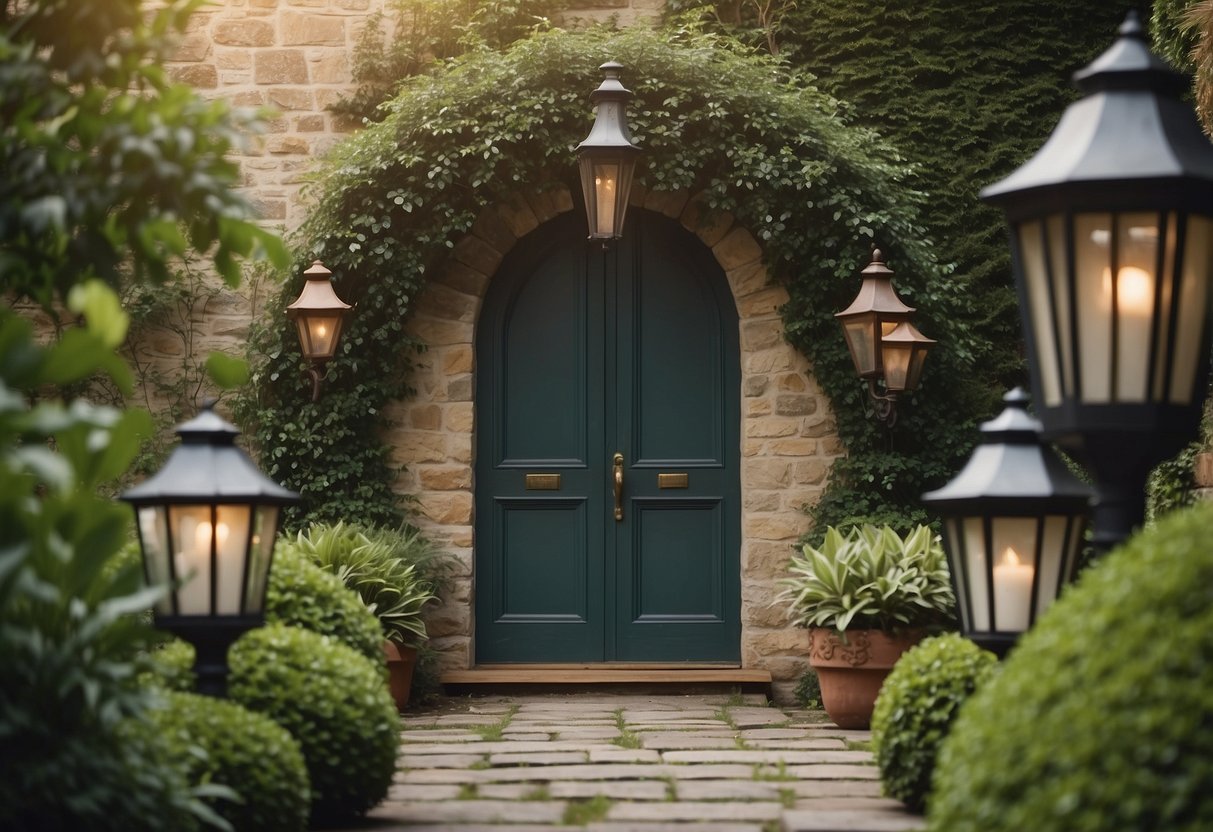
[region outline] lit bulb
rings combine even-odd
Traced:
[[[1146,318],[1152,314],[1154,290],[1152,274],[1142,268],[1126,265],[1118,270],[1116,290],[1117,306],[1120,313]],[[1110,268],[1105,268],[1102,273],[1102,298],[1105,309],[1110,309],[1112,304],[1112,280]]]
[[[1008,546],[1003,553],[1002,563],[1011,566],[1019,566],[1021,562],[1020,558],[1014,549]]]
[[[325,338],[328,333],[326,325],[320,324],[317,328],[317,334],[319,338]]]
[[[212,533],[212,524],[206,520],[197,524],[195,531],[195,545],[198,551],[210,553]],[[219,522],[217,526],[217,547],[221,548],[226,544],[230,531],[226,523]]]

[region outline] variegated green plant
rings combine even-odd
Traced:
[[[413,646],[428,638],[425,623],[421,615],[423,607],[435,598],[433,584],[418,573],[418,560],[401,554],[416,554],[422,560],[435,557],[434,546],[416,531],[386,532],[339,523],[332,525],[314,525],[305,533],[298,533],[295,544],[303,554],[322,568],[335,574],[362,598],[365,605],[378,617],[386,639]]]
[[[916,628],[940,629],[954,622],[955,602],[945,555],[937,537],[927,526],[919,526],[903,538],[889,527],[857,526],[845,534],[830,526],[820,549],[805,545],[802,554],[793,556],[789,569],[791,576],[779,582],[786,588],[775,599],[787,604],[795,624],[806,627],[828,627],[844,633],[848,628],[892,630]]]

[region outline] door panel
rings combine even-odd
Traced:
[[[630,217],[628,238],[608,249],[585,242],[583,223],[572,213],[545,225],[518,243],[489,287],[477,331],[476,443],[476,653],[478,662],[737,661],[739,657],[739,378],[736,311],[723,274],[699,240],[666,218],[639,209]],[[622,519],[615,519],[612,456],[623,454]]]

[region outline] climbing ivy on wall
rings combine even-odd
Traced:
[[[483,209],[520,190],[562,184],[579,194],[573,152],[593,119],[587,95],[599,80],[598,64],[614,58],[626,65],[625,81],[637,95],[630,109],[633,134],[646,153],[637,181],[649,189],[701,191],[708,211],[729,211],[764,244],[770,275],[788,287],[794,301],[784,310],[787,338],[812,360],[815,375],[833,402],[849,458],[817,514],[828,523],[862,518],[893,519],[900,527],[921,518],[917,495],[945,480],[969,451],[987,393],[956,382],[974,374],[974,358],[990,350],[980,334],[963,326],[969,283],[948,274],[922,226],[922,198],[906,185],[910,170],[892,147],[870,131],[841,119],[839,102],[816,89],[808,78],[727,39],[686,27],[660,32],[638,26],[620,33],[604,29],[547,32],[518,43],[506,52],[477,51],[451,61],[442,72],[410,79],[387,108],[386,117],[340,145],[315,178],[315,207],[301,233],[299,265],[276,301],[276,312],[299,292],[301,265],[318,256],[335,272],[337,293],[358,306],[318,404],[312,404],[299,377],[299,350],[283,316],[256,335],[253,353],[269,357],[255,372],[256,392],[242,408],[269,475],[304,493],[312,519],[393,520],[400,503],[389,490],[393,473],[381,416],[385,403],[406,396],[409,359],[419,347],[404,335],[404,320],[414,299]],[[851,301],[874,239],[884,248],[904,298],[920,309],[919,327],[939,341],[920,394],[903,406],[900,425],[890,438],[863,417],[863,392],[853,375],[833,313]]]

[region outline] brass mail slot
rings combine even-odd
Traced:
[[[682,489],[689,487],[689,478],[687,473],[660,473],[658,476],[658,486],[662,489],[673,489],[677,488]]]
[[[528,490],[559,490],[561,487],[561,475],[558,473],[528,473],[525,477],[525,488]]]

